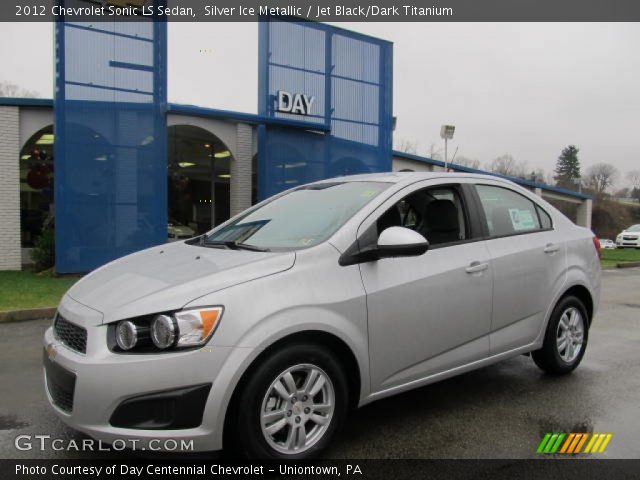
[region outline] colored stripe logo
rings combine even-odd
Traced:
[[[580,454],[578,453],[591,454],[604,453],[613,435],[610,433],[568,433],[546,433],[537,449],[537,454]]]

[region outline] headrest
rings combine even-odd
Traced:
[[[451,200],[441,199],[430,202],[427,206],[425,214],[425,221],[427,228],[431,231],[447,232],[450,231],[458,231],[459,229],[458,213],[455,205]]]

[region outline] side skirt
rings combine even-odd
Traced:
[[[364,398],[359,403],[359,407],[384,398],[437,382],[470,371],[484,367],[519,355],[528,353],[540,347],[534,341],[533,343],[473,362],[438,373],[400,385],[376,392],[375,392]]]

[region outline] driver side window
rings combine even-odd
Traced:
[[[469,238],[466,216],[461,196],[456,186],[426,188],[409,194],[386,211],[378,220],[376,225],[378,235],[387,228],[394,226],[399,226],[411,229],[423,235],[432,246],[457,242]]]

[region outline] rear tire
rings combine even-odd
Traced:
[[[581,300],[573,296],[566,296],[560,300],[554,309],[550,318],[542,349],[532,352],[532,357],[537,366],[547,373],[555,375],[561,375],[570,373],[579,365],[585,353],[587,345],[590,320],[585,307]]]
[[[329,349],[310,343],[301,343],[287,346],[269,355],[251,374],[238,396],[230,424],[232,435],[233,452],[243,457],[265,459],[286,459],[297,460],[311,458],[328,445],[343,423],[348,409],[348,386],[343,370]]]

